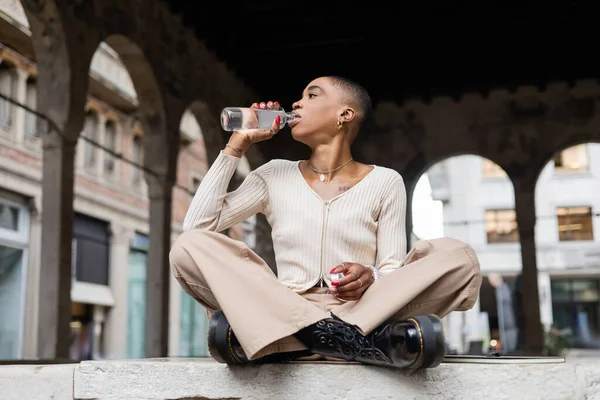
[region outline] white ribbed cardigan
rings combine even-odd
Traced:
[[[406,254],[406,193],[403,180],[399,173],[389,168],[377,166],[355,186],[330,200],[323,200],[306,182],[299,168],[299,161],[271,160],[248,174],[237,190],[227,193],[227,187],[241,159],[220,152],[199,186],[184,220],[183,230],[201,229],[219,232],[245,220],[256,213],[264,214],[271,226],[278,280],[296,292],[303,292],[318,283],[321,278],[328,282],[329,270],[343,262],[351,262],[378,267],[382,276],[400,267]]]

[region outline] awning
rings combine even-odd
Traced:
[[[89,283],[85,282],[73,281],[71,291],[71,300],[75,302],[98,305],[105,306],[113,306],[116,304],[110,287],[103,285]]]

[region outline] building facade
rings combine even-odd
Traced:
[[[558,153],[543,169],[538,178],[535,190],[536,221],[535,230],[541,320],[546,330],[555,327],[567,338],[570,346],[600,348],[600,217],[600,144],[588,143],[570,147]],[[519,325],[523,324],[522,307],[517,296],[521,266],[519,234],[515,212],[514,185],[500,167],[487,159],[472,155],[463,155],[441,161],[428,170],[433,199],[443,202],[443,234],[471,243],[479,257],[485,278],[477,305],[467,312],[450,314],[446,320],[450,344],[460,352],[475,351],[480,348],[487,349],[498,343],[503,351],[513,351],[519,336]]]
[[[146,273],[149,247],[149,212],[148,189],[143,169],[142,125],[135,115],[138,105],[137,95],[129,73],[114,50],[102,42],[92,58],[84,127],[76,147],[75,189],[72,252],[71,323],[69,358],[74,360],[106,358],[145,358]],[[48,128],[34,113],[37,105],[37,67],[27,38],[30,33],[27,19],[19,1],[2,0],[0,4],[0,93],[5,97],[0,100],[0,359],[32,358],[37,356],[39,287],[45,283],[40,275],[41,221],[42,207],[42,136]],[[178,236],[193,193],[207,171],[207,157],[201,129],[194,115],[186,110],[180,125],[181,138],[176,181],[172,196],[172,239]],[[169,354],[175,356],[206,356],[206,313],[171,277],[169,308]],[[229,229],[228,235],[254,244],[253,220]],[[242,179],[249,171],[248,162],[242,162],[236,176]],[[3,45],[8,36],[12,43],[23,43],[23,47]],[[27,108],[11,103],[11,99]]]

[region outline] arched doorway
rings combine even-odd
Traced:
[[[455,238],[468,243],[473,247],[480,261],[482,273],[484,277],[478,301],[473,309],[463,312],[453,312],[443,319],[450,353],[471,354],[480,354],[493,350],[515,351],[516,347],[516,310],[514,306],[514,280],[521,270],[519,237],[514,207],[514,186],[502,168],[490,160],[476,155],[459,155],[439,161],[427,169],[418,180],[412,196],[413,234],[416,240],[443,236]]]

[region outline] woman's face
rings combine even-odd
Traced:
[[[302,98],[292,105],[297,117],[287,124],[291,127],[292,136],[296,140],[309,145],[323,142],[340,133],[336,126],[336,124],[343,110],[342,95],[337,88],[331,84],[329,78],[323,77],[314,80],[308,84],[302,94]]]

